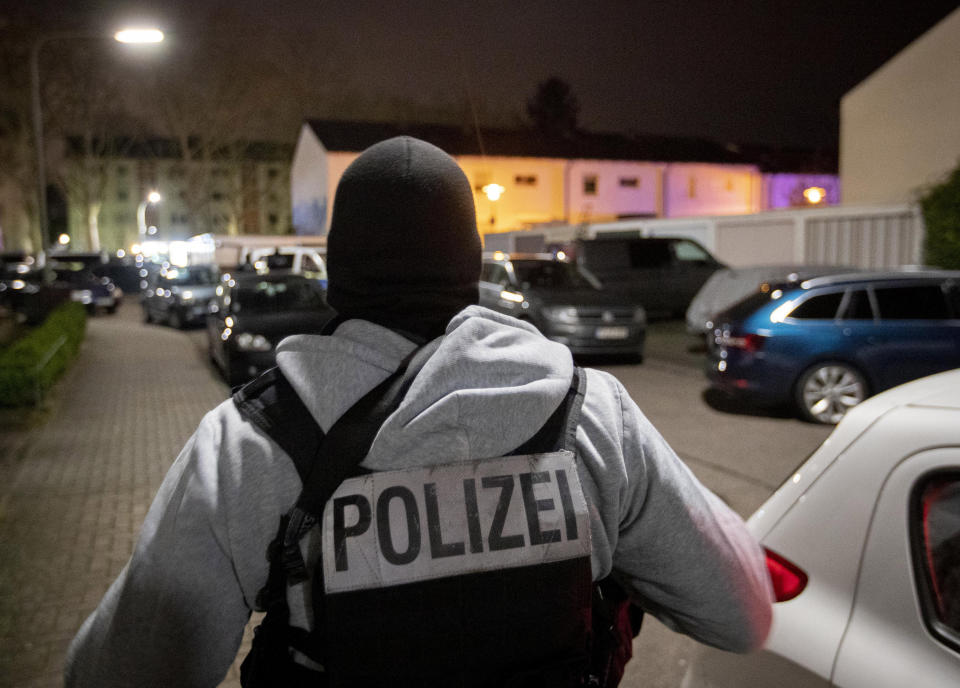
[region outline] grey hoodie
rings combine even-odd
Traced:
[[[230,400],[207,414],[168,473],[147,516],[132,557],[95,612],[84,623],[68,652],[66,686],[216,686],[234,661],[255,597],[267,578],[266,550],[282,516],[296,501],[301,485],[292,462],[271,439],[243,420]],[[587,389],[577,433],[577,465],[591,520],[593,579],[598,580],[615,571],[636,602],[673,629],[720,648],[742,652],[760,647],[770,627],[771,593],[762,552],[737,515],[697,481],[611,375],[588,368]],[[545,339],[530,325],[473,305],[451,320],[442,344],[420,372],[398,410],[383,424],[363,465],[377,471],[502,456],[520,445],[538,430],[565,396],[574,367],[568,349]],[[395,369],[414,344],[391,331],[362,320],[344,322],[333,336],[293,336],[279,344],[277,362],[323,430]],[[289,589],[292,623],[305,627],[311,625],[302,585]],[[311,565],[316,561],[311,538],[304,545]]]

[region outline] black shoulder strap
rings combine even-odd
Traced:
[[[519,455],[551,452],[565,449],[575,451],[576,433],[586,387],[586,370],[575,366],[570,386],[564,399],[553,413],[535,435],[511,452],[510,455]]]
[[[233,394],[233,400],[241,415],[253,423],[276,442],[293,461],[302,483],[305,479],[325,435],[289,382],[277,367],[273,367],[252,381],[244,385]]]
[[[294,461],[303,486],[296,504],[287,515],[280,555],[290,584],[297,583],[309,577],[298,545],[300,539],[317,521],[322,513],[323,506],[343,480],[359,472],[358,466],[366,455],[381,425],[399,405],[416,375],[441,342],[440,338],[412,351],[389,377],[370,391],[342,415],[325,435],[280,371],[274,368],[239,390],[233,398],[240,412],[272,438]]]

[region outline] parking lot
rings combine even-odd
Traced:
[[[0,686],[57,686],[67,643],[129,556],[137,530],[162,476],[200,417],[229,392],[208,361],[204,329],[180,331],[164,326],[142,324],[137,303],[128,299],[117,314],[92,318],[80,357],[52,394],[35,428],[5,431],[0,464],[0,641]],[[646,360],[642,365],[590,361],[615,374],[692,470],[740,513],[746,517],[812,449],[826,437],[830,429],[775,415],[756,415],[737,408],[714,408],[704,399],[705,379],[700,369],[702,354],[692,349],[678,322],[652,324]],[[635,655],[622,686],[676,686],[695,644],[670,632],[649,618],[635,646]],[[239,685],[235,666],[224,685]]]

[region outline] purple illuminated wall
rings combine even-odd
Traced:
[[[777,173],[764,175],[766,209],[816,207],[839,204],[840,200],[840,183],[838,175],[818,174]],[[810,187],[820,187],[826,191],[826,198],[814,207],[803,197],[803,190]]]

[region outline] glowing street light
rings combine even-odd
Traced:
[[[147,231],[146,220],[146,209],[148,204],[158,204],[162,199],[161,194],[155,190],[151,190],[143,201],[139,204],[137,212],[138,232],[141,244],[144,242]]]
[[[504,186],[494,183],[484,185],[481,189],[490,201],[498,201],[505,190]]]
[[[821,187],[808,187],[803,191],[803,195],[807,202],[814,205],[818,204],[823,201],[826,195],[826,190]]]
[[[116,32],[113,37],[117,42],[132,44],[143,44],[158,43],[164,41],[164,33],[158,29],[148,28],[128,28]]]

